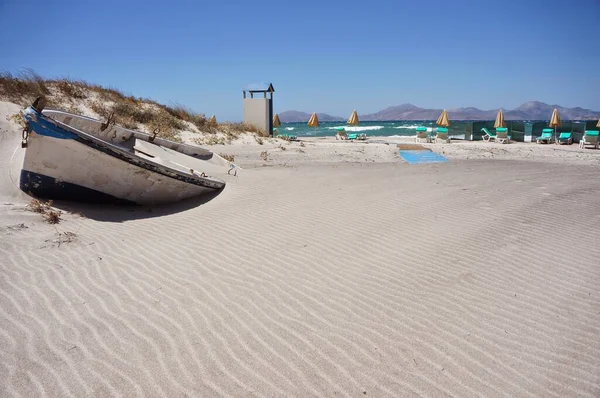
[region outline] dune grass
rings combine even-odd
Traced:
[[[67,78],[45,79],[31,69],[25,69],[16,75],[9,72],[0,72],[0,98],[24,106],[30,105],[37,97],[44,96],[47,100],[47,107],[60,109],[73,113],[81,113],[79,106],[84,104],[101,118],[113,120],[115,124],[131,129],[141,129],[165,138],[179,141],[178,132],[186,130],[205,134],[194,141],[200,144],[214,144],[229,143],[247,131],[261,137],[269,135],[252,126],[242,123],[217,123],[207,118],[204,114],[195,112],[181,104],[165,105],[150,99],[127,95],[115,87],[106,87],[84,81]]]

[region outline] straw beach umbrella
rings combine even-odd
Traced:
[[[352,112],[352,113],[347,121],[347,124],[353,126],[355,126],[359,125],[359,120],[356,109]]]
[[[272,126],[273,124],[273,131],[272,133],[278,132],[277,127],[281,126],[281,123],[278,114],[275,114],[273,117]]]
[[[494,126],[494,128],[503,127],[505,127],[505,122],[503,113],[502,109],[500,109],[497,114]]]
[[[445,108],[438,119],[437,118],[436,124],[441,127],[448,127],[450,123],[449,121],[448,114],[446,109]]]
[[[313,112],[308,122],[308,126],[312,128],[317,127],[320,125],[319,122],[316,112]],[[315,135],[316,137],[316,132]]]
[[[600,127],[600,120],[599,120],[596,126],[596,127]]]
[[[562,126],[560,125],[562,124],[561,121],[560,116],[557,108],[555,108],[552,114],[549,126],[554,128],[554,140],[556,140],[556,127]]]
[[[277,127],[281,126],[281,122],[279,117],[278,114],[275,114],[273,117],[273,127]]]

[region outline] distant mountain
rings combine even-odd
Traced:
[[[505,120],[549,120],[553,111],[557,107],[562,120],[585,120],[600,119],[600,112],[577,107],[573,108],[567,108],[556,105],[550,105],[537,101],[530,101],[513,110],[504,110]],[[402,105],[389,107],[376,113],[371,114],[359,115],[360,119],[366,121],[407,120],[437,120],[443,109],[427,109],[418,107],[411,104],[404,104]],[[498,110],[482,110],[472,107],[447,109],[450,120],[494,120]]]
[[[594,111],[578,107],[572,108],[567,108],[557,105],[551,105],[536,101],[530,101],[512,110],[504,110],[505,120],[549,120],[554,109],[558,109],[562,120],[589,120],[600,119],[600,111]],[[437,120],[443,109],[431,109],[421,108],[411,104],[396,105],[372,114],[359,115],[359,119],[363,121],[412,120]],[[450,120],[494,120],[498,110],[483,110],[473,107],[465,107],[463,108],[447,109]],[[279,114],[281,122],[307,122],[312,114],[296,111],[286,111]],[[332,121],[343,121],[347,119],[317,112],[319,120],[323,122]]]
[[[307,113],[298,111],[291,110],[289,111],[285,111],[279,114],[280,121],[283,123],[296,122],[308,122],[308,121],[312,114]],[[341,117],[334,116],[323,113],[317,113],[317,116],[320,122],[329,122],[344,121],[345,119]]]

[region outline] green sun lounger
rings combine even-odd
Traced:
[[[536,138],[536,143],[540,144],[544,143],[548,144],[554,141],[554,131],[551,129],[543,129],[541,135],[541,136]]]
[[[436,135],[434,139],[437,144],[438,140],[440,142],[451,143],[450,139],[448,135],[448,128],[442,127],[438,127],[436,130]]]
[[[573,143],[572,132],[561,132],[556,142],[558,144],[566,144],[570,145]]]
[[[504,143],[502,144],[510,143],[511,138],[508,134],[508,129],[504,127],[499,127],[495,129],[496,133],[495,141],[499,143]]]
[[[488,142],[495,141],[496,137],[496,133],[493,133],[491,132],[486,128],[485,127],[480,130],[485,133],[484,134],[482,137],[484,141]]]
[[[593,145],[594,149],[598,149],[600,145],[599,134],[600,136],[600,131],[596,130],[586,130],[583,137],[582,138],[579,143],[579,147],[583,149],[587,145]]]
[[[416,133],[417,133],[415,138],[416,142],[420,142],[425,139],[425,142],[431,142],[431,138],[428,133],[427,127],[421,126],[420,126],[416,128]]]

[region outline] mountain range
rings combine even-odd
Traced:
[[[529,101],[512,110],[503,109],[506,120],[549,120],[554,109],[558,109],[562,120],[589,120],[600,119],[600,112],[578,107],[568,108],[557,105],[551,105],[536,101]],[[359,115],[359,119],[363,121],[412,120],[437,120],[443,109],[431,109],[421,108],[411,104],[404,104],[396,106],[392,106],[375,113]],[[450,120],[494,120],[498,110],[483,110],[473,107],[447,109]],[[279,114],[280,120],[284,122],[306,122],[310,117],[309,113],[294,111],[286,111]],[[343,121],[347,119],[322,113],[316,113],[320,121]]]
[[[280,121],[283,123],[298,122],[307,122],[311,116],[309,113],[292,110],[288,111],[285,111],[279,114]],[[320,122],[333,122],[346,120],[344,118],[330,115],[323,113],[317,113],[317,116]]]

